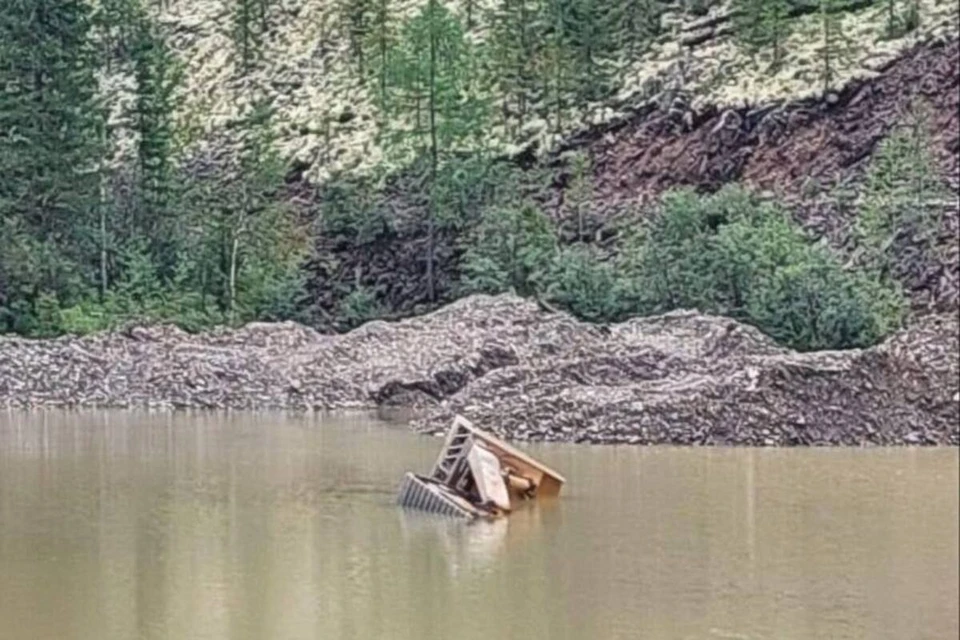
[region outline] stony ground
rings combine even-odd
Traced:
[[[955,315],[931,315],[873,349],[801,354],[782,349],[753,328],[725,319],[684,311],[600,328],[540,309],[536,303],[508,296],[472,296],[424,317],[394,323],[372,322],[346,335],[325,336],[297,324],[255,324],[193,336],[170,327],[136,328],[124,332],[40,341],[0,337],[0,406],[76,406],[329,409],[416,406],[423,410],[414,427],[426,432],[444,430],[453,412],[461,412],[485,428],[512,439],[612,443],[792,445],[837,444],[960,444],[960,383],[958,379],[958,321]]]

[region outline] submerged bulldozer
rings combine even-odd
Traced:
[[[444,445],[430,475],[425,476],[408,472],[403,478],[397,501],[401,507],[422,510],[440,515],[467,519],[500,517],[509,513],[518,502],[538,498],[557,497],[565,480],[561,475],[490,434],[476,428],[466,419],[458,415],[454,419],[445,439]]]

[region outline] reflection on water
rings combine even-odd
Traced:
[[[554,446],[532,446],[533,453],[569,478],[561,500],[522,508],[507,520],[467,525],[395,509],[394,490],[404,470],[429,468],[441,443],[374,420],[264,414],[43,413],[0,413],[0,639],[294,639],[553,638],[938,639],[958,636],[958,450],[697,450]]]

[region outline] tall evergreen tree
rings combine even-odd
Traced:
[[[564,114],[571,104],[576,87],[570,56],[572,44],[569,32],[565,26],[569,18],[568,0],[546,0],[544,11],[544,50],[539,71],[543,84],[543,92],[546,109],[545,117],[548,121],[552,119],[554,132],[559,135],[564,126]]]
[[[376,0],[376,5],[372,14],[371,25],[368,38],[372,56],[375,61],[374,67],[375,71],[378,103],[381,113],[381,119],[388,117],[389,106],[388,93],[388,80],[390,68],[388,56],[396,41],[394,19],[389,0]]]
[[[105,113],[98,98],[96,75],[99,57],[91,37],[91,8],[81,0],[8,0],[0,14],[0,193],[0,217],[45,246],[57,248],[50,256],[58,263],[72,263],[78,268],[59,270],[53,263],[44,267],[46,276],[12,293],[28,306],[35,304],[45,290],[63,300],[76,295],[94,279],[95,231],[100,195],[100,174]],[[5,287],[3,274],[11,269],[0,265],[0,289]],[[9,256],[0,256],[1,263]]]
[[[425,259],[428,297],[433,301],[436,296],[434,269],[435,236],[439,213],[438,209],[437,179],[440,165],[450,153],[463,146],[465,141],[476,138],[481,132],[486,113],[477,93],[472,91],[468,72],[473,51],[457,18],[437,0],[430,0],[405,26],[402,38],[390,55],[392,84],[398,97],[398,113],[388,126],[394,127],[390,137],[395,147],[401,149],[412,147],[417,155],[426,160],[431,188],[427,216],[428,247]]]
[[[615,90],[615,74],[618,50],[616,39],[610,35],[616,33],[617,3],[610,3],[603,0],[570,0],[569,22],[564,23],[570,34],[570,39],[573,45],[573,53],[578,102],[581,114],[586,115],[589,103],[595,103],[609,96]]]
[[[543,36],[540,3],[536,0],[500,0],[492,12],[490,18],[491,27],[488,45],[491,56],[491,71],[498,91],[503,100],[501,110],[508,134],[515,134],[517,129],[522,129],[531,106],[535,100],[538,84],[536,74]]]
[[[135,226],[147,235],[154,235],[159,230],[169,230],[171,199],[175,184],[174,167],[175,115],[182,74],[181,66],[158,31],[157,25],[145,15],[138,20],[136,39],[133,56],[136,85],[136,100],[134,114],[134,126],[137,136],[138,181],[141,206]]]
[[[658,0],[622,0],[617,8],[616,19],[617,24],[616,37],[622,58],[620,83],[624,82],[626,71],[637,62],[640,55],[646,50],[653,38],[660,34],[663,9]]]
[[[782,61],[784,54],[784,41],[789,33],[789,14],[791,6],[789,0],[736,0],[733,5],[736,13],[735,23],[738,37],[743,44],[753,53],[768,49],[772,52],[772,68],[776,69]]]
[[[379,0],[341,0],[340,9],[340,14],[345,26],[349,41],[350,51],[357,65],[357,76],[361,82],[365,82],[367,75],[367,44],[371,31],[371,21],[376,12],[375,3]]]
[[[263,57],[263,41],[268,25],[267,21],[269,0],[232,0],[234,4],[232,14],[232,35],[239,60],[236,66],[238,71],[241,76],[249,73]]]
[[[820,35],[821,41],[818,51],[820,62],[820,78],[823,83],[823,89],[824,95],[830,91],[836,78],[838,66],[843,61],[849,59],[852,49],[852,45],[843,30],[843,17],[842,13],[846,6],[846,0],[820,0]]]

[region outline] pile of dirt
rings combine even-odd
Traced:
[[[172,326],[138,327],[121,332],[43,340],[0,337],[0,403],[16,406],[55,405],[148,406],[228,408],[279,407],[324,409],[367,408],[379,405],[424,405],[458,392],[468,381],[493,369],[531,359],[543,341],[570,344],[563,336],[573,330],[585,336],[599,336],[599,331],[564,317],[544,319],[536,304],[509,297],[474,296],[452,304],[429,315],[397,322],[373,321],[345,335],[324,335],[296,323],[254,323],[235,330],[221,329],[192,336]]]
[[[428,432],[445,430],[454,413],[461,413],[485,428],[511,439],[607,443],[791,445],[832,444],[960,444],[960,360],[957,316],[929,316],[872,349],[800,354],[780,347],[754,328],[727,319],[682,311],[601,328],[540,309],[536,303],[506,295],[469,297],[424,317],[397,322],[372,322],[346,335],[327,336],[293,323],[251,325],[192,336],[172,327],[139,328],[81,338],[43,340],[0,338],[0,406],[67,406],[334,409],[392,406],[419,407],[425,411],[414,426]]]
[[[960,383],[958,379],[958,323],[955,315],[931,316],[872,349],[800,354],[781,348],[754,329],[725,319],[685,311],[653,318],[637,319],[611,327],[609,338],[586,353],[567,349],[531,364],[504,368],[473,382],[415,424],[420,430],[441,432],[454,413],[460,413],[501,435],[514,439],[603,443],[716,445],[721,444],[764,445],[960,444]]]

